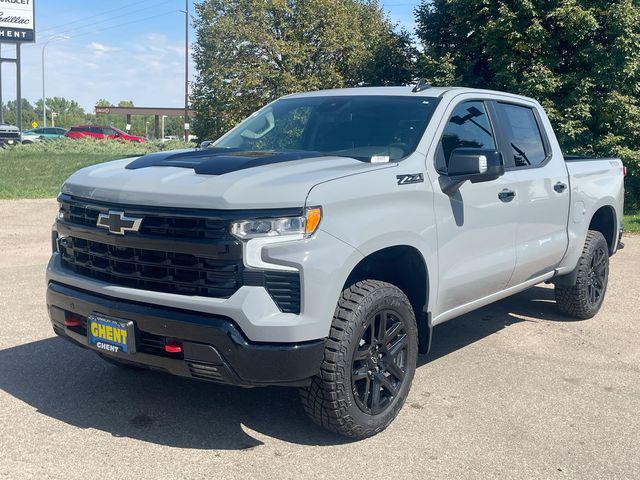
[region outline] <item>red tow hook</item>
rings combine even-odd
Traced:
[[[165,339],[164,351],[168,353],[175,354],[182,353],[182,343],[180,340],[174,339]]]
[[[82,316],[73,313],[67,312],[66,311],[65,316],[64,325],[67,327],[78,327],[82,325]]]

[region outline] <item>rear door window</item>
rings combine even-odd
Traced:
[[[547,157],[547,153],[539,124],[535,114],[532,108],[523,106],[505,103],[497,103],[496,108],[510,149],[510,153],[513,162],[516,168],[527,167],[534,167],[539,166],[544,163]]]

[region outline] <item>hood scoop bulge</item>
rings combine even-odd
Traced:
[[[133,170],[157,166],[186,168],[193,169],[196,174],[209,175],[222,175],[240,170],[272,164],[318,157],[324,155],[318,152],[295,151],[285,152],[263,151],[244,151],[240,149],[222,148],[208,148],[210,149],[181,152],[161,152],[148,154],[137,159],[127,165],[126,169]]]

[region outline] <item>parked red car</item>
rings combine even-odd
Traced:
[[[139,142],[139,143],[147,141],[144,137],[130,135],[120,130],[113,127],[109,127],[88,125],[81,125],[73,127],[66,133],[66,137],[75,139],[88,137],[98,139],[117,139],[127,141]]]

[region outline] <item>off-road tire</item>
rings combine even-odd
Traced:
[[[601,232],[589,230],[586,239],[582,254],[577,265],[576,280],[574,285],[555,285],[555,298],[560,311],[569,316],[578,319],[588,319],[597,314],[601,307],[607,289],[609,269],[609,247]],[[600,291],[594,297],[594,290]],[[594,267],[594,262],[599,263]]]
[[[340,296],[334,315],[329,336],[326,341],[323,360],[319,374],[313,378],[310,386],[300,390],[301,401],[308,416],[317,424],[333,432],[353,438],[365,438],[376,434],[385,429],[394,419],[406,400],[414,375],[417,361],[418,339],[415,315],[409,300],[401,290],[392,284],[375,280],[363,280],[345,289]],[[401,381],[393,376],[397,394],[393,396],[388,389],[385,409],[374,414],[373,401],[370,412],[363,411],[368,405],[363,405],[353,381],[357,381],[354,373],[356,353],[360,354],[367,345],[362,346],[363,338],[371,321],[376,325],[376,319],[380,318],[381,312],[389,312],[395,327],[401,322],[405,334],[404,338],[397,337],[398,343],[390,341],[385,345],[380,345],[380,365],[381,369],[390,362],[392,345],[399,345],[406,340],[406,346],[402,352],[404,377]],[[373,389],[380,377],[364,379]],[[387,332],[386,328],[379,334],[383,336]]]

